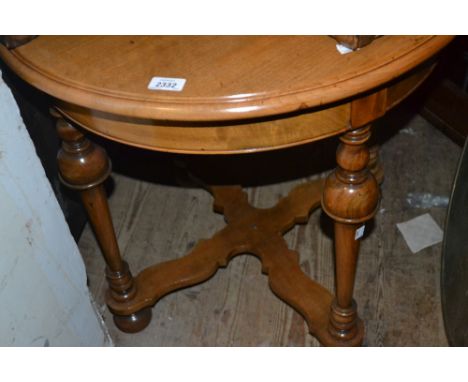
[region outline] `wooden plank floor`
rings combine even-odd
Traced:
[[[373,225],[362,242],[357,275],[355,294],[360,314],[366,323],[365,346],[447,346],[441,312],[439,282],[441,243],[415,254],[410,252],[395,224],[428,212],[443,228],[446,208],[419,209],[410,207],[405,199],[409,192],[427,192],[448,197],[461,148],[419,116],[395,112],[381,121],[377,129],[383,142],[381,154],[385,169],[382,201]],[[167,181],[175,171],[170,163],[183,161],[191,168],[208,168],[222,177],[252,185],[248,190],[250,202],[259,207],[271,206],[297,184],[305,181],[318,172],[323,176],[331,167],[336,138],[326,142],[277,153],[276,159],[269,154],[239,158],[200,158],[133,152],[127,155],[122,147],[107,147],[113,155],[116,171],[113,176],[114,185],[110,203],[120,247],[134,274],[151,264],[183,256],[201,238],[207,238],[225,225],[222,216],[212,213],[211,196],[202,189],[177,186],[177,178]],[[116,346],[318,346],[317,341],[307,333],[307,328],[302,317],[272,294],[257,259],[249,255],[238,256],[206,283],[168,295],[156,304],[150,326],[141,333],[130,335],[117,331],[104,304],[105,282],[103,261],[89,225],[78,242],[87,266],[90,290],[101,308]],[[301,269],[330,289],[334,289],[333,252],[329,220],[318,210],[311,215],[309,224],[296,227],[286,235],[290,247],[300,252]],[[159,177],[166,180],[160,185],[154,180]],[[134,159],[138,166],[129,164]],[[284,156],[293,158],[286,162]]]

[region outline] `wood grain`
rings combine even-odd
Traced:
[[[312,113],[297,113],[270,118],[250,120],[242,123],[197,123],[175,124],[162,121],[146,120],[117,116],[78,107],[59,102],[61,112],[70,120],[86,129],[112,140],[143,148],[167,152],[199,154],[226,154],[258,152],[294,146],[326,138],[344,131],[348,128],[350,109],[349,104],[340,105],[329,109],[322,109]]]
[[[382,116],[416,89],[434,68],[434,64],[422,66],[385,88],[356,99],[350,102],[326,108],[318,108],[303,112],[286,114],[272,118],[245,120],[241,123],[233,121],[223,122],[176,123],[119,116],[80,107],[57,101],[61,113],[69,120],[84,128],[112,140],[147,149],[167,152],[201,154],[228,154],[260,152],[305,144],[326,138],[346,131],[350,126],[359,127],[369,123]]]
[[[327,36],[82,36],[40,36],[31,42],[12,51],[0,45],[0,57],[27,81],[57,99],[91,109],[133,117],[166,120],[204,121],[209,120],[230,120],[273,115],[310,108],[339,101],[370,90],[403,74],[431,57],[451,40],[451,36],[383,36],[364,49],[348,55],[340,55],[336,50],[334,41]],[[148,90],[147,85],[153,76],[185,78],[188,82],[182,92],[161,92]]]

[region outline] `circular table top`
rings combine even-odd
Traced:
[[[218,121],[270,116],[334,103],[367,91],[394,79],[428,59],[451,40],[451,36],[383,36],[358,51],[343,55],[337,51],[335,41],[327,36],[41,36],[11,51],[0,45],[0,57],[18,74],[32,85],[60,100],[91,109],[128,117],[180,121]],[[181,91],[150,90],[147,85],[154,76],[186,79],[185,85]]]

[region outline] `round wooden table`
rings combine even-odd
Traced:
[[[106,273],[109,284],[107,303],[120,330],[134,332],[144,329],[151,319],[151,307],[165,294],[206,280],[238,253],[251,253],[259,257],[273,292],[303,315],[311,333],[325,345],[360,345],[365,332],[352,297],[359,245],[366,222],[372,218],[378,205],[379,187],[369,167],[369,151],[366,144],[370,136],[370,124],[403,99],[423,81],[434,67],[434,55],[452,39],[448,36],[383,36],[357,51],[342,55],[336,48],[336,42],[328,36],[205,36],[40,36],[30,41],[23,39],[16,48],[0,46],[0,56],[23,80],[54,97],[52,113],[57,119],[57,129],[63,143],[58,156],[61,180],[66,186],[79,191],[107,263]],[[177,153],[208,154],[252,153],[303,144],[339,134],[341,142],[336,155],[338,167],[326,180],[300,185],[271,209],[256,209],[249,205],[240,187],[211,187],[215,209],[226,216],[227,225],[210,239],[201,241],[186,257],[152,266],[133,277],[126,262],[121,258],[102,184],[112,171],[105,151],[86,137],[86,130],[118,142],[147,149]],[[297,223],[306,222],[311,211],[319,205],[335,221],[336,291],[332,293],[310,279],[300,269],[296,252],[288,249],[282,235]]]

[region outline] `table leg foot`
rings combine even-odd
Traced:
[[[352,300],[352,305],[347,308],[340,307],[335,299],[332,303],[330,313],[328,330],[334,340],[333,342],[333,346],[358,346],[362,343],[364,335],[364,326],[361,319],[358,317],[357,310],[357,306],[354,300]]]
[[[113,319],[116,326],[122,331],[128,333],[135,333],[141,331],[146,328],[149,324],[151,320],[152,316],[152,310],[149,306],[139,311],[126,316],[113,315]]]

